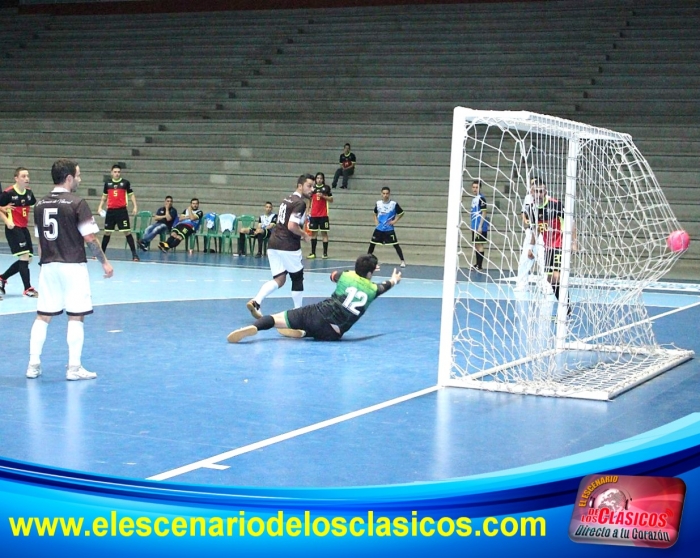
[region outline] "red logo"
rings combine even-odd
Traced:
[[[605,475],[589,475],[581,481],[569,528],[569,536],[574,542],[660,548],[668,548],[677,541],[686,489],[685,483],[678,478]]]

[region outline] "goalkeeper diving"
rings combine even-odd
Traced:
[[[338,284],[330,297],[314,304],[259,318],[251,325],[232,331],[227,338],[228,342],[237,343],[243,339],[257,334],[259,331],[277,328],[279,333],[288,337],[297,338],[309,337],[323,341],[338,341],[362,317],[369,306],[377,297],[385,293],[401,281],[401,274],[395,268],[390,279],[379,283],[371,282],[372,274],[377,269],[378,260],[375,255],[365,254],[356,259],[354,271],[334,271],[331,275],[331,280]]]

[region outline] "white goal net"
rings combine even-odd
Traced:
[[[664,275],[680,255],[667,247],[668,234],[680,228],[653,173],[629,135],[558,118],[525,112],[484,111],[456,108],[454,117],[438,384],[515,393],[607,400],[692,357],[693,352],[657,343],[644,300],[644,288]],[[474,203],[473,183],[477,183],[482,200]],[[475,250],[483,251],[483,262],[477,260]]]

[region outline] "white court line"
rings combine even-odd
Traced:
[[[700,301],[686,306],[676,308],[654,316],[650,316],[640,321],[603,332],[581,340],[582,342],[587,343],[595,339],[603,336],[612,334],[639,326],[640,325],[653,322],[657,320],[679,312],[687,310],[700,305]]]
[[[162,481],[202,468],[215,469],[227,468],[217,462],[225,460],[281,442],[355,418],[415,398],[437,391],[440,387],[436,385],[431,387],[405,395],[368,407],[311,425],[251,444],[168,471],[149,477],[145,480]]]

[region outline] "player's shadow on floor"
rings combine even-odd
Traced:
[[[317,340],[309,337],[300,339],[291,339],[280,335],[276,337],[252,339],[238,344],[253,343],[260,343],[277,342],[281,340],[296,342],[317,342]],[[392,332],[385,332],[361,337],[342,338],[340,341],[331,341],[331,343],[336,343],[340,342],[345,343],[365,341],[386,336]]]

